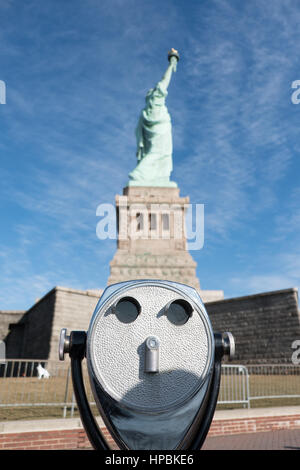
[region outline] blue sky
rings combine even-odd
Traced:
[[[1,217],[0,262],[0,309],[26,309],[55,285],[84,289],[104,288],[109,274],[109,263],[116,249],[115,240],[100,241],[96,235],[96,208],[101,203],[114,203],[114,197],[127,184],[127,175],[135,166],[135,129],[146,91],[160,79],[167,65],[166,53],[173,46],[182,54],[177,71],[170,85],[167,103],[173,126],[173,180],[178,183],[182,196],[189,195],[191,203],[205,204],[205,241],[203,249],[191,252],[198,265],[197,271],[202,289],[224,289],[225,298],[298,286],[300,269],[300,197],[299,170],[300,106],[292,103],[292,81],[300,79],[300,61],[297,47],[300,37],[300,2],[295,0],[249,0],[165,1],[120,0],[26,1],[0,0],[0,79],[6,83],[6,104],[0,105],[0,205]]]

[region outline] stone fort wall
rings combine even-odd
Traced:
[[[300,319],[298,305],[298,292],[296,288],[289,289],[205,303],[214,331],[231,331],[235,338],[236,346],[236,355],[233,362],[245,364],[256,363],[290,363],[293,351],[291,345],[295,339],[300,339]],[[102,291],[85,291],[56,287],[34,305],[16,324],[3,339],[6,343],[7,358],[49,359],[58,361],[58,344],[61,329],[65,327],[69,330],[87,330],[93,312],[100,296]]]
[[[257,364],[264,363],[291,363],[292,350],[291,345],[295,339],[300,339],[300,319],[298,305],[298,292],[296,288],[276,291],[207,303],[206,307],[215,331],[230,331],[234,335],[236,347],[235,363]]]
[[[58,360],[58,347],[61,328],[67,328],[69,333],[72,330],[87,330],[91,317],[102,291],[83,291],[60,287],[55,287],[29,309],[19,320],[16,324],[12,325],[7,335],[1,339],[5,341],[6,345],[6,358],[43,359]]]

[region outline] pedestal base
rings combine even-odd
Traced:
[[[154,180],[149,180],[146,182],[137,181],[133,180],[129,180],[128,185],[126,186],[131,187],[158,187],[167,188],[177,188],[177,183],[170,181],[166,179],[158,179],[158,178]]]

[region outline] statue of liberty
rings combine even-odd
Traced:
[[[172,48],[168,55],[169,65],[162,79],[156,84],[155,88],[149,90],[146,96],[146,105],[141,113],[136,130],[137,146],[137,165],[133,171],[129,174],[129,179],[128,186],[146,186],[169,187],[178,187],[175,182],[170,181],[170,176],[172,169],[172,132],[171,119],[165,104],[165,100],[168,94],[167,90],[170,82],[173,70],[175,72],[179,57],[178,52]]]

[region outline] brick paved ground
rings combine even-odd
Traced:
[[[209,450],[275,450],[300,449],[300,406],[296,407],[288,407],[261,409],[249,409],[217,411],[203,448]],[[83,449],[91,446],[78,418],[60,419],[28,421],[16,421],[0,422],[0,449],[77,449]],[[103,422],[99,420],[99,425],[103,428]],[[108,439],[107,431],[103,431]]]
[[[268,432],[260,432],[248,434],[244,434],[223,436],[208,437],[203,445],[202,450],[300,450],[300,429],[294,430],[280,430]]]

